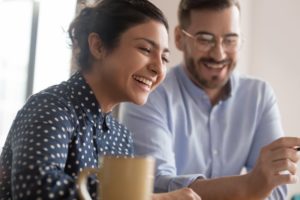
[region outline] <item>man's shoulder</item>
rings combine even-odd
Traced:
[[[266,83],[266,81],[262,79],[261,78],[246,74],[235,73],[234,75],[241,81],[247,82],[262,83]]]
[[[249,98],[253,100],[266,99],[271,99],[275,98],[275,94],[273,89],[270,84],[266,81],[258,77],[254,77],[250,75],[236,75],[235,73],[235,84],[234,88],[235,92],[234,92],[236,97],[241,98]],[[262,97],[266,97],[267,98],[262,98]]]
[[[180,82],[180,66],[178,65],[176,66],[174,66],[169,69],[164,80],[159,86],[159,90],[177,90],[179,86]]]
[[[252,75],[238,74],[234,74],[235,78],[234,78],[236,83],[237,83],[239,89],[250,88],[258,90],[265,89],[271,89],[271,85],[265,80],[262,79],[258,77],[250,76]]]

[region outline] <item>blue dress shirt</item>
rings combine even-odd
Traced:
[[[152,93],[144,106],[139,106],[128,103],[122,105],[120,109],[120,119],[129,129],[133,135],[135,153],[141,155],[148,154],[156,157],[155,191],[160,192],[169,191],[188,186],[192,182],[198,177],[206,179],[235,175],[239,175],[244,167],[249,171],[254,167],[261,148],[284,135],[280,119],[279,111],[273,91],[270,86],[263,81],[241,76],[234,72],[230,79],[230,90],[228,95],[216,105],[212,106],[208,97],[204,91],[198,87],[189,79],[182,66],[177,66],[170,70],[164,82]],[[286,186],[281,186],[274,190],[269,198],[275,200],[284,199],[286,194]]]

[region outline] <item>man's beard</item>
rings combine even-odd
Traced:
[[[198,86],[204,89],[214,89],[221,88],[225,86],[229,79],[229,77],[232,71],[235,67],[235,64],[233,63],[228,59],[221,61],[215,61],[214,59],[210,58],[203,58],[199,60],[198,59],[197,66],[192,58],[186,58],[186,67],[189,75],[192,81]],[[221,64],[226,65],[227,71],[227,75],[224,80],[219,79],[221,78],[221,77],[217,75],[207,78],[203,76],[200,71],[200,67],[206,67],[202,65],[204,62],[212,64]],[[219,69],[222,70],[224,69]]]

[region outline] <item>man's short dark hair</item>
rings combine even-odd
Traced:
[[[240,5],[239,0],[181,0],[179,5],[178,14],[179,26],[180,24],[181,28],[186,28],[190,23],[190,14],[192,10],[220,10],[225,9],[232,6],[236,6],[240,11]]]

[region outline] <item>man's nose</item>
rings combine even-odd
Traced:
[[[216,46],[214,46],[210,49],[210,53],[209,51],[211,57],[218,61],[223,60],[226,58],[226,52],[222,44],[222,42],[219,42],[214,45]]]

